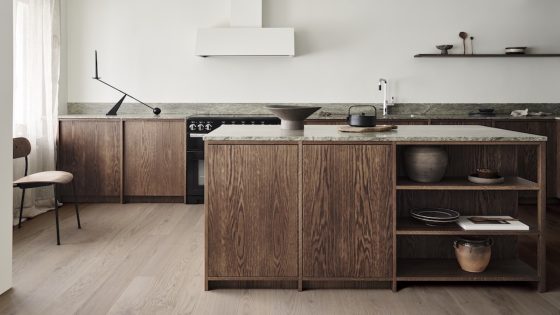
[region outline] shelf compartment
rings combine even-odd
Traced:
[[[434,183],[420,183],[404,178],[399,179],[396,186],[397,190],[477,190],[486,191],[490,190],[495,191],[536,191],[540,189],[539,184],[520,177],[511,176],[509,177],[505,177],[504,183],[492,185],[483,185],[472,183],[466,178],[444,178],[442,181]]]
[[[416,54],[413,58],[523,58],[530,57],[534,58],[545,57],[560,57],[560,54],[450,54],[446,55],[438,54]]]
[[[540,280],[536,270],[524,262],[516,259],[512,260],[491,261],[487,269],[481,273],[471,273],[463,271],[455,259],[399,259],[397,269],[397,281],[489,281],[493,282],[506,281],[518,281],[535,282]]]
[[[539,231],[529,224],[530,228],[528,231],[510,230],[508,231],[466,231],[456,224],[441,226],[429,226],[408,217],[403,217],[397,219],[397,226],[396,235],[431,235],[438,236],[436,235],[465,236],[501,236],[499,235],[508,236],[539,236]]]

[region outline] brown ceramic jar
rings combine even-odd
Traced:
[[[492,239],[488,238],[462,238],[455,241],[453,245],[455,249],[455,253],[459,264],[464,271],[477,273],[483,272],[487,267],[490,261],[491,253]]]

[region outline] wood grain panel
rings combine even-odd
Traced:
[[[303,145],[303,277],[332,278],[348,277],[357,278],[390,277],[392,273],[392,216],[393,202],[392,145]]]
[[[121,122],[117,120],[63,120],[59,122],[58,157],[58,169],[73,173],[78,197],[82,202],[101,201],[115,201],[120,197],[121,189],[120,181],[121,177],[120,171],[121,165],[120,153],[121,139],[120,126]],[[60,187],[62,200],[67,201],[73,200],[70,184]]]
[[[557,158],[557,122],[553,121],[495,121],[495,127],[497,128],[533,134],[547,136],[548,139],[546,147],[547,153],[546,165],[547,177],[547,196],[554,197],[560,198],[560,193],[557,195],[557,169],[558,165]],[[536,146],[520,146],[518,157],[519,176],[535,181],[537,180],[537,171],[538,151]],[[534,194],[524,192],[523,196],[534,196]]]
[[[298,277],[298,145],[206,145],[207,173],[207,253],[208,277]]]
[[[185,196],[185,169],[186,151],[185,147],[186,137],[186,126],[184,120],[126,120],[124,124],[124,192],[126,196]]]

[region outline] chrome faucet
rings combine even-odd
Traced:
[[[383,116],[389,115],[388,114],[388,106],[393,106],[394,104],[394,97],[393,97],[391,102],[388,101],[387,97],[388,83],[386,79],[381,78],[380,80],[379,78],[379,91],[382,91],[384,85],[384,91],[383,110]]]

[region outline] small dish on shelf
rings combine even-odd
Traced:
[[[445,45],[438,45],[435,47],[441,51],[441,55],[446,55],[450,54],[448,52],[449,49],[453,48],[453,45],[447,44],[443,44]]]
[[[504,183],[505,179],[505,178],[501,176],[490,178],[481,177],[477,174],[471,174],[468,178],[469,181],[476,184],[487,185],[491,185]]]
[[[482,178],[492,179],[493,178],[499,178],[500,176],[498,172],[498,171],[490,169],[482,168],[480,168],[476,170],[477,174],[477,177]]]
[[[525,54],[526,52],[527,47],[506,47],[505,49],[505,53],[508,55],[519,54]]]
[[[460,215],[457,211],[451,209],[441,208],[420,208],[410,210],[411,217],[426,224],[430,226],[443,225],[454,223],[459,219]]]

